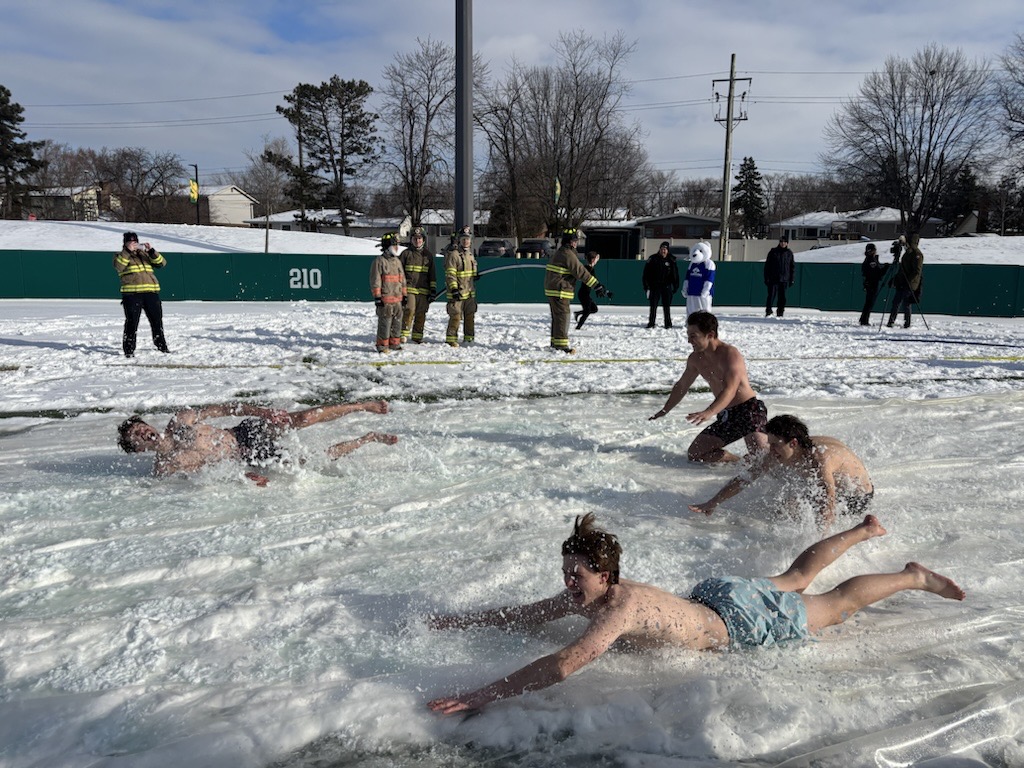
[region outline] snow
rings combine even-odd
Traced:
[[[150,242],[160,250],[170,252],[264,252],[265,230],[191,225],[110,223],[106,222],[44,222],[0,221],[0,251],[41,249],[114,252],[121,247],[121,236],[124,231],[136,231],[141,240]],[[949,263],[975,263],[1024,266],[1024,237],[1002,237],[991,235],[982,237],[924,239],[921,244],[926,264]],[[272,231],[269,236],[269,251],[273,253],[376,255],[380,250],[378,240],[312,233]],[[798,262],[860,263],[864,255],[864,242],[841,244],[798,253]],[[882,262],[889,261],[889,241],[877,241]]]
[[[964,604],[921,593],[900,593],[799,647],[726,653],[610,653],[550,689],[492,705],[472,719],[439,718],[424,707],[435,696],[480,686],[568,643],[583,626],[569,619],[535,632],[429,631],[426,614],[535,600],[561,589],[559,546],[577,515],[590,511],[624,543],[623,574],[682,594],[705,576],[777,573],[819,535],[806,509],[795,520],[776,516],[778,486],[752,488],[708,518],[692,516],[684,505],[711,496],[733,473],[685,462],[686,448],[697,432],[682,416],[709,403],[708,389],[699,385],[669,417],[651,422],[689,354],[684,328],[645,330],[642,309],[603,306],[573,338],[580,352],[557,358],[547,349],[548,317],[544,305],[481,306],[476,344],[453,349],[442,344],[444,309],[430,308],[426,343],[383,357],[374,353],[372,303],[164,303],[170,356],[152,350],[144,319],[135,360],[119,355],[122,318],[116,301],[0,300],[0,381],[3,387],[0,478],[0,764],[5,766],[562,765],[700,766],[735,763],[790,765],[1024,765],[1024,691],[1019,518],[1024,496],[1020,435],[1024,426],[1024,321],[931,316],[907,329],[860,328],[854,314],[791,309],[782,320],[745,307],[720,310],[722,338],[744,351],[753,383],[773,414],[796,413],[817,433],[838,436],[862,457],[877,486],[873,509],[890,533],[852,549],[815,582],[820,592],[857,573],[896,570],[913,559],[955,578],[969,593]],[[240,467],[221,465],[192,478],[154,479],[147,455],[124,455],[115,446],[116,424],[134,412],[161,426],[176,408],[239,399],[293,409],[327,401],[388,399],[385,416],[360,413],[300,432],[288,443],[307,463],[273,469],[266,489],[245,482]],[[323,455],[327,445],[373,429],[399,435],[397,446],[369,445],[333,463]],[[228,230],[208,246],[245,250],[242,231]],[[133,225],[158,245],[172,233]],[[104,251],[118,246],[120,225],[102,236]],[[16,247],[6,225],[0,228],[0,249]]]

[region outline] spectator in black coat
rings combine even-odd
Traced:
[[[771,316],[773,312],[773,305],[778,298],[777,317],[783,317],[786,305],[786,290],[793,285],[795,276],[795,261],[793,252],[788,248],[788,237],[784,236],[779,240],[778,245],[770,250],[765,261],[764,272],[764,281],[767,289],[766,316]]]
[[[877,249],[874,243],[868,243],[865,248],[865,255],[861,267],[865,296],[865,300],[860,318],[860,325],[865,326],[870,325],[870,315],[877,297],[887,267],[880,263]]]
[[[646,328],[654,328],[658,304],[663,306],[665,328],[672,328],[671,311],[672,298],[679,288],[680,279],[675,257],[669,251],[669,241],[663,241],[658,252],[650,256],[644,268],[642,278],[643,286],[649,301],[649,321]]]

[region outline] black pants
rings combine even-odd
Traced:
[[[122,294],[122,304],[125,316],[125,321],[123,335],[123,349],[126,356],[134,354],[136,347],[136,336],[141,314],[144,311],[151,328],[154,345],[162,352],[168,351],[162,324],[162,306],[158,292],[143,292],[132,294]]]
[[[663,307],[664,320],[664,324],[666,328],[672,327],[671,314],[671,306],[674,292],[671,286],[667,286],[662,288],[652,288],[649,293],[649,318],[648,327],[654,327],[657,311],[659,304]]]
[[[860,325],[868,325],[870,322],[870,314],[873,308],[879,292],[880,284],[878,283],[873,285],[869,284],[865,287],[865,300],[860,318]]]
[[[772,314],[773,305],[777,296],[778,301],[776,316],[783,317],[786,306],[786,296],[787,284],[783,282],[768,283],[767,286],[766,316]]]
[[[578,299],[583,308],[575,314],[577,321],[576,330],[580,329],[590,315],[598,312],[598,306],[592,297],[590,289],[585,286],[581,286],[578,292]]]
[[[888,322],[888,326],[893,326],[898,312],[902,311],[904,315],[904,327],[910,327],[911,321],[911,304],[915,303],[915,295],[913,291],[907,288],[896,288],[890,315]]]

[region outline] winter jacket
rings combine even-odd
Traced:
[[[400,258],[404,268],[408,294],[428,296],[436,292],[435,256],[425,245],[422,249],[408,248],[401,253]]]
[[[866,254],[861,266],[861,270],[863,279],[863,285],[866,290],[872,290],[878,286],[887,268],[880,263],[878,254],[877,253]]]
[[[923,271],[923,254],[917,245],[917,241],[912,238],[911,243],[906,249],[900,259],[898,272],[894,280],[894,286],[916,292],[920,289]]]
[[[663,258],[659,252],[650,256],[645,265],[642,276],[643,287],[644,291],[651,291],[658,292],[664,289],[670,289],[673,294],[679,290],[680,278],[675,257],[671,253]]]
[[[130,294],[154,292],[159,292],[160,288],[159,284],[154,273],[154,269],[159,269],[166,265],[164,257],[154,249],[145,250],[138,248],[133,251],[123,248],[120,253],[114,254],[113,265],[120,277],[121,286],[120,290],[122,294]]]
[[[769,285],[782,283],[792,287],[795,277],[795,261],[793,252],[787,247],[776,246],[771,249],[766,258],[764,269],[764,285]]]
[[[592,288],[598,284],[597,279],[580,261],[575,250],[568,246],[562,246],[551,257],[545,271],[544,292],[546,297],[570,300],[574,297],[576,279],[581,280],[587,287]]]
[[[391,254],[390,249],[375,258],[370,269],[370,284],[371,292],[375,300],[379,298],[385,305],[401,303],[407,292],[405,273],[401,259],[397,256]]]
[[[453,300],[455,294],[459,294],[461,301],[476,296],[475,281],[477,277],[477,263],[471,249],[465,249],[457,248],[446,255],[444,262],[446,288],[448,292],[449,300]]]

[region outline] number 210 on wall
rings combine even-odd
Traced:
[[[291,268],[289,271],[289,287],[291,290],[312,289],[318,289],[322,288],[322,273],[320,269],[316,268],[307,269],[305,268]]]

